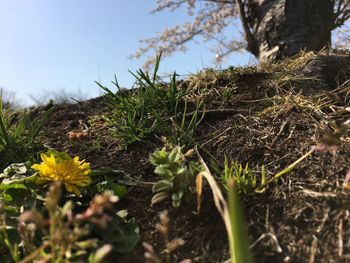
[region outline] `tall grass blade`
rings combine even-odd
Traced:
[[[231,234],[229,234],[229,243],[231,259],[231,263],[242,263],[240,262],[248,263],[252,263],[252,256],[249,247],[247,228],[243,215],[243,211],[240,202],[234,182],[235,181],[231,178],[228,183],[228,194],[227,199],[228,203],[228,212],[230,221],[231,229]]]
[[[236,191],[234,188],[233,183],[228,192],[228,204],[224,198],[220,188],[213,176],[211,174],[208,167],[200,155],[196,146],[195,150],[199,159],[205,170],[199,173],[196,181],[197,199],[200,200],[200,197],[198,193],[201,193],[202,181],[204,177],[207,180],[212,191],[214,201],[215,205],[223,220],[225,225],[228,236],[230,251],[231,263],[252,263],[252,256],[249,247],[248,236],[242,210],[239,201]]]

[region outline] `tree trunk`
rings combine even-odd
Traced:
[[[247,16],[254,42],[253,49],[249,50],[257,57],[260,62],[271,62],[293,56],[302,50],[311,51],[318,51],[325,47],[330,46],[331,42],[331,31],[334,20],[332,0],[248,0],[248,11]]]

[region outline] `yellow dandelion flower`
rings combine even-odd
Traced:
[[[40,177],[45,180],[50,181],[61,181],[64,185],[67,191],[73,192],[80,197],[80,191],[78,187],[86,186],[91,183],[91,179],[88,175],[91,173],[90,164],[85,162],[85,160],[80,161],[78,157],[72,158],[68,156],[62,157],[64,156],[58,154],[50,153],[50,156],[43,153],[40,156],[42,160],[41,164],[36,164],[32,165],[32,168],[37,171]]]

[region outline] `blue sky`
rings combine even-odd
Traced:
[[[140,39],[150,37],[165,27],[170,27],[190,19],[184,10],[173,12],[149,13],[156,6],[156,0],[0,0],[0,88],[16,93],[17,98],[21,100],[23,105],[29,105],[33,103],[28,94],[39,99],[52,90],[57,93],[64,89],[70,94],[81,92],[84,97],[95,97],[102,93],[94,82],[100,80],[102,84],[111,87],[110,82],[116,75],[121,85],[125,87],[132,87],[133,79],[128,70],[134,71],[143,66],[144,58],[131,60],[127,58],[138,49]],[[162,59],[160,73],[171,73],[175,71],[182,75],[196,72],[206,67],[213,67],[212,59],[214,55],[207,50],[210,44],[203,43],[199,45],[192,43],[186,53],[177,53],[171,57]],[[245,65],[256,60],[250,55],[246,53],[230,56],[230,65]],[[228,34],[238,35],[238,31],[227,29]]]
[[[171,26],[188,20],[187,13],[182,11],[150,14],[150,10],[155,7],[155,0],[12,0],[0,0],[0,87],[16,92],[17,96],[26,105],[34,102],[26,95],[30,94],[35,97],[41,97],[47,91],[59,91],[63,89],[73,93],[80,89],[84,96],[91,97],[98,96],[101,91],[94,82],[100,79],[103,84],[109,85],[115,74],[122,86],[129,87],[133,84],[133,79],[128,70],[135,70],[142,66],[144,59],[131,60],[126,58],[140,47],[138,40],[152,36],[166,26]],[[194,73],[203,68],[212,66],[212,54],[207,50],[207,46],[193,44],[187,53],[179,53],[169,58],[164,59],[161,64],[161,72],[172,72],[176,70],[179,74]],[[248,55],[236,55],[232,61],[232,65],[247,63],[252,58]]]

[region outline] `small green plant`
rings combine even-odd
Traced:
[[[229,182],[233,179],[235,183],[238,192],[246,194],[254,194],[258,186],[257,172],[253,171],[249,167],[247,163],[244,167],[236,161],[232,161],[230,165],[227,157],[225,157],[224,170],[221,174],[221,179],[225,188],[228,189]],[[262,166],[261,173],[261,177],[260,184],[262,185],[266,184],[266,176],[264,166]]]
[[[222,91],[221,96],[222,97],[224,102],[229,102],[232,98],[235,92],[235,90],[238,88],[229,88],[227,87]]]
[[[18,232],[20,242],[12,245],[6,229],[6,224],[1,225],[2,229],[2,239],[7,246],[13,261],[19,263],[21,258],[25,262],[30,262],[40,260],[45,260],[45,262],[74,262],[87,256],[98,247],[98,240],[90,235],[93,226],[106,227],[112,219],[106,212],[112,208],[113,203],[119,200],[117,197],[107,192],[95,197],[85,211],[77,214],[73,212],[73,203],[69,200],[62,206],[59,205],[61,197],[61,186],[59,182],[52,184],[45,200],[45,205],[43,211],[34,208],[23,212],[19,215],[17,229],[11,229]]]
[[[162,178],[156,182],[152,189],[155,194],[152,199],[152,204],[160,202],[171,197],[173,206],[177,207],[181,205],[182,200],[189,201],[192,197],[195,191],[194,185],[196,176],[201,169],[201,167],[197,162],[188,160],[191,154],[191,150],[184,154],[182,151],[183,149],[179,146],[168,145],[160,150],[155,151],[150,158],[151,163],[156,167],[154,172]]]
[[[83,250],[92,251],[98,246],[107,243],[113,245],[113,250],[119,253],[129,253],[139,240],[138,227],[134,219],[127,219],[127,211],[111,212],[104,213],[98,205],[105,205],[104,198],[106,192],[115,199],[123,196],[126,192],[126,187],[117,183],[120,178],[120,172],[109,169],[95,170],[91,171],[88,163],[80,161],[78,157],[72,158],[65,152],[56,152],[51,150],[42,155],[42,163],[33,165],[29,162],[25,163],[13,163],[0,174],[0,246],[5,251],[0,251],[0,262],[17,262],[24,258],[30,262],[32,256],[38,257],[49,256],[48,262],[76,262],[76,257],[83,256],[86,260],[88,253],[83,254]],[[59,182],[65,187],[59,191],[58,200],[54,199],[51,192],[44,198],[52,182],[55,184]],[[108,246],[89,256],[89,262],[97,262],[106,251]],[[108,223],[108,229],[100,226],[104,219],[111,219]],[[18,226],[23,218],[27,227],[21,230]],[[23,210],[29,211],[26,215],[29,221],[24,220]],[[59,255],[51,253],[63,253],[62,250],[68,253]],[[88,240],[84,240],[87,229]],[[24,247],[23,242],[27,242],[28,247]],[[91,198],[100,192],[99,197]],[[56,204],[54,208],[49,202]],[[71,229],[78,232],[70,233]],[[71,217],[78,212],[77,217]]]
[[[281,177],[286,174],[291,172],[298,164],[312,154],[317,148],[314,147],[298,159],[279,172],[273,175],[267,179],[264,165],[262,165],[261,170],[261,177],[262,178],[258,179],[258,174],[260,173],[254,171],[249,168],[248,164],[244,167],[236,161],[231,162],[230,166],[227,159],[225,156],[224,170],[220,172],[220,170],[216,167],[217,173],[221,175],[220,177],[223,185],[227,190],[228,186],[228,182],[233,178],[235,186],[237,189],[238,193],[249,194],[247,195],[259,194],[265,192],[269,184],[277,181]]]
[[[162,83],[157,75],[161,56],[159,54],[152,76],[144,72],[140,69],[135,73],[130,73],[136,78],[136,88],[132,90],[127,90],[120,87],[116,79],[113,83],[117,88],[118,92],[114,93],[108,88],[97,83],[105,92],[107,103],[114,112],[106,119],[114,126],[114,130],[117,137],[125,147],[135,142],[145,142],[151,135],[163,133],[169,131],[169,118],[177,116],[184,103],[184,98],[186,94],[186,90],[177,88],[176,73],[174,73],[169,84]]]
[[[33,119],[25,110],[21,115],[17,122],[16,120],[16,115],[3,107],[2,96],[0,93],[0,157],[1,155],[0,164],[0,171],[12,163],[17,162],[23,162],[36,156],[36,154],[44,149],[43,144],[36,140],[45,123],[52,112],[52,110],[47,111]]]
[[[78,201],[83,205],[88,205],[89,200],[85,200],[85,198],[92,197],[97,193],[101,193],[107,190],[112,192],[119,197],[123,197],[126,193],[126,186],[118,184],[118,182],[124,174],[120,171],[107,168],[96,170],[90,170],[90,164],[82,160],[80,161],[78,156],[72,158],[65,152],[59,152],[50,150],[45,154],[41,154],[43,161],[39,164],[32,164],[31,162],[21,163],[14,163],[8,166],[0,175],[0,200],[3,204],[3,209],[18,211],[20,207],[30,207],[36,204],[36,200],[41,196],[45,194],[50,183],[58,181],[62,182],[65,187],[64,198],[72,198],[83,197]]]

